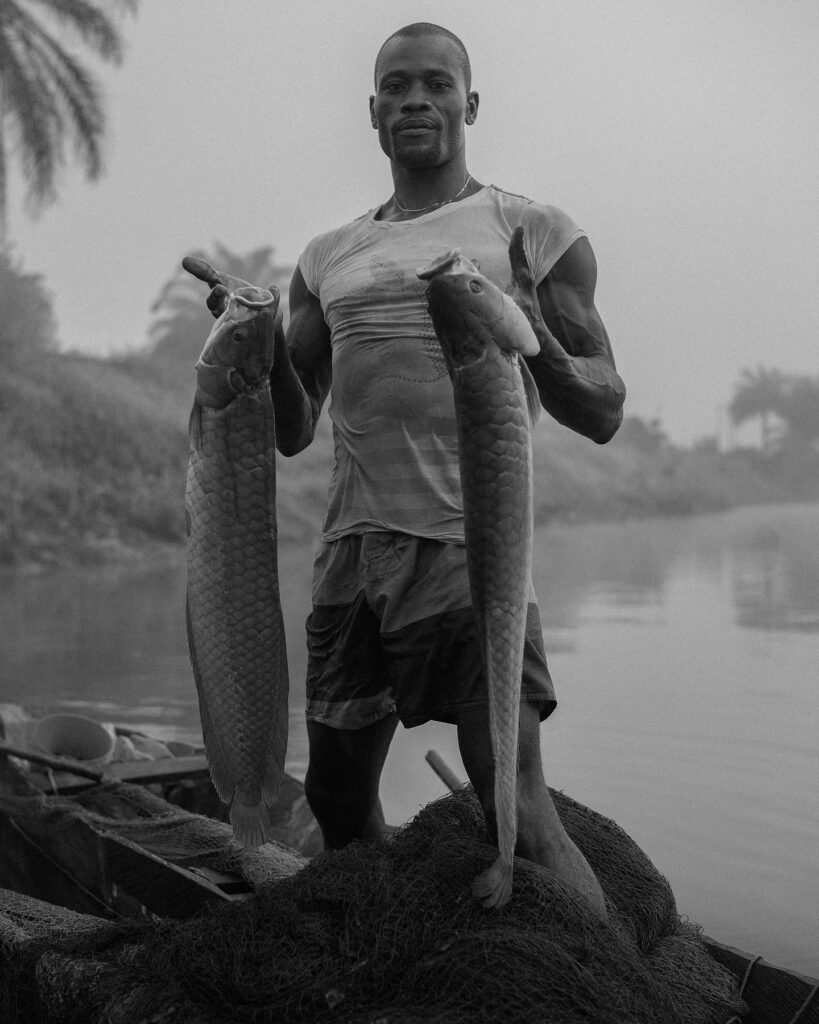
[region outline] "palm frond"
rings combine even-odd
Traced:
[[[27,190],[26,203],[34,212],[56,198],[55,181],[58,170],[64,165],[66,145],[69,141],[89,180],[97,179],[102,172],[102,141],[105,129],[105,117],[101,94],[95,78],[64,45],[66,29],[100,58],[118,64],[122,56],[122,38],[112,14],[137,12],[138,0],[8,0],[0,0],[0,140],[8,128],[13,136],[2,152],[6,159],[12,153],[22,165]],[[5,161],[0,168],[0,225],[5,216],[7,182]],[[52,30],[46,27],[50,18]]]
[[[29,0],[29,3],[39,7],[63,28],[67,28],[76,34],[88,48],[95,52],[104,60],[117,64],[121,62],[123,54],[121,34],[108,13],[90,0]],[[119,4],[126,9],[136,10],[136,3]]]
[[[52,197],[55,171],[62,158],[62,141],[55,124],[55,98],[49,83],[43,80],[31,58],[31,49],[25,40],[5,34],[0,41],[0,63],[5,117],[14,127],[17,136],[15,150],[22,163],[29,193],[46,201]]]
[[[81,161],[89,178],[93,180],[99,177],[102,169],[101,141],[105,125],[105,117],[98,86],[94,78],[71,55],[64,53],[47,35],[33,41],[32,56],[38,65],[42,81],[52,81],[54,102],[58,123],[58,130],[64,135],[70,135],[77,155]]]

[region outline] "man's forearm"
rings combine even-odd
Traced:
[[[525,359],[536,384],[542,405],[557,421],[575,431],[601,444],[611,439],[621,424],[626,388],[611,362],[603,353],[590,356],[570,356],[544,326],[536,332],[541,345],[541,354]]]
[[[271,393],[276,419],[276,447],[285,457],[297,454],[309,445],[313,438],[317,416],[314,412],[313,406],[292,363],[283,334],[279,334],[276,339],[274,364],[271,373]]]

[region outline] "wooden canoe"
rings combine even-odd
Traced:
[[[245,899],[253,890],[239,870],[225,870],[225,862],[241,862],[243,856],[270,859],[270,870],[285,873],[296,868],[321,849],[320,833],[304,797],[303,785],[289,774],[284,777],[274,815],[274,841],[257,852],[238,853],[222,807],[211,784],[204,754],[187,752],[171,758],[107,764],[102,772],[61,758],[51,758],[0,742],[0,887],[80,912],[111,918],[149,913],[164,917],[188,917],[210,901]],[[168,855],[166,841],[160,844],[160,853],[139,838],[139,817],[145,814],[129,794],[134,785],[148,788],[158,818],[185,832],[185,849]],[[30,759],[48,768],[47,772],[22,771],[13,758]],[[59,828],[50,824],[56,808],[59,814]]]
[[[207,812],[218,812],[219,801],[211,787],[203,755],[187,753],[160,761],[106,765],[104,781],[53,768],[47,779],[20,770],[7,755],[14,754],[0,742],[0,886],[49,903],[98,916],[117,917],[149,913],[167,917],[186,918],[213,901],[242,900],[253,890],[239,872],[224,871],[220,856],[212,854],[171,859],[87,820],[80,802],[95,793],[106,795],[106,812],[127,819],[131,809],[117,782],[145,785],[176,815],[189,815],[194,833]],[[702,936],[710,955],[735,975],[751,1012],[742,1019],[745,1024],[819,1024],[819,980],[767,963],[762,958]],[[277,816],[277,838],[296,857],[310,857],[322,847],[317,826],[308,809],[301,782],[287,775],[280,794]],[[46,814],[50,801],[46,788],[65,804],[66,798],[78,800],[77,820],[66,820],[58,830],[32,826],[31,807],[40,806]],[[458,788],[460,781],[433,751],[426,759],[449,788]],[[224,843],[231,844],[230,826],[224,825]]]
[[[712,957],[731,972],[738,980],[742,997],[749,1007],[749,1013],[742,1018],[742,1024],[819,1024],[819,980],[770,964],[760,957],[721,943],[708,936],[703,936],[702,941]],[[435,750],[426,754],[427,763],[452,792],[464,784]]]

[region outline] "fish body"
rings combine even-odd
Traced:
[[[532,462],[531,429],[535,407],[523,381],[528,371],[518,355],[539,352],[538,342],[522,311],[469,261],[452,252],[418,274],[429,281],[426,292],[429,311],[452,378],[457,427],[467,561],[471,595],[487,682],[499,856],[489,869],[475,879],[472,890],[488,906],[502,906],[511,896],[514,852],[517,836],[517,781],[520,696],[532,549]]]
[[[283,774],[288,722],[288,668],[277,571],[275,425],[269,379],[273,356],[278,295],[250,286],[230,294],[227,307],[214,326],[197,365],[197,386],[190,426],[190,444],[185,503],[188,528],[187,555],[187,621],[189,652],[197,687],[206,754],[215,790],[228,809],[235,838],[248,847],[259,845],[269,837],[270,811]]]

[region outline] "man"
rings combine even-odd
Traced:
[[[301,256],[291,284],[289,327],[278,339],[272,384],[279,450],[292,456],[309,444],[323,403],[330,393],[336,460],[313,582],[313,611],[308,621],[307,721],[311,758],[304,788],[330,849],[384,830],[378,791],[380,775],[398,720],[409,727],[432,719],[455,723],[464,765],[493,830],[493,773],[486,689],[470,608],[452,390],[415,270],[449,249],[459,249],[501,288],[510,287],[535,329],[542,353],[528,361],[543,407],[560,422],[602,444],[621,424],[624,387],[617,374],[605,329],[594,306],[596,263],[586,236],[563,212],[475,181],[466,167],[465,128],[476,120],[479,102],[463,43],[445,29],[421,22],[401,29],[386,41],[377,56],[369,116],[393,171],[394,193],[384,204],[353,222],[312,240]],[[521,702],[517,853],[543,865],[580,890],[605,917],[603,894],[589,866],[563,829],[546,788],[541,765],[539,727],[555,706],[533,591],[530,600]],[[207,299],[211,310],[220,312],[230,280],[223,277]]]

